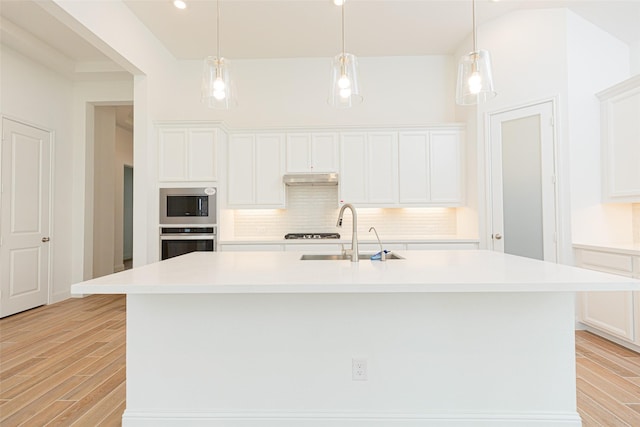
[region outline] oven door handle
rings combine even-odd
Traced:
[[[187,234],[189,235],[181,234],[164,234],[160,236],[160,240],[215,240],[215,235],[209,234]]]

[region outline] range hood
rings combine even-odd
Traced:
[[[299,173],[295,174],[285,174],[283,177],[284,184],[292,186],[334,186],[338,184],[338,173]]]

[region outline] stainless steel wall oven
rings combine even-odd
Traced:
[[[195,251],[216,251],[217,221],[217,192],[215,186],[205,188],[160,188],[160,244],[161,259],[163,260]]]
[[[163,260],[196,251],[216,251],[216,229],[213,227],[161,227],[160,241],[161,243],[161,259]]]

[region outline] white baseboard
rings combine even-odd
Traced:
[[[123,414],[122,427],[267,427],[544,427],[581,427],[582,423],[578,413],[560,413],[546,414],[542,413],[504,414],[377,414],[355,413],[246,413],[183,412],[146,412],[127,409]]]
[[[582,324],[582,330],[585,330],[608,340],[634,351],[640,354],[640,346],[620,338],[612,335],[597,328],[593,327],[589,325]]]

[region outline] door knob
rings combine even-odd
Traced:
[[[50,238],[48,237],[43,237],[42,240],[42,242],[49,242],[50,240]]]
[[[496,233],[494,236],[494,237],[496,240],[500,240],[502,239],[502,235],[500,233]]]

